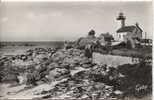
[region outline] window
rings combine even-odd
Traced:
[[[123,38],[123,34],[121,34],[121,38]]]
[[[119,38],[121,38],[121,35],[119,33]]]

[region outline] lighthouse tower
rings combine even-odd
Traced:
[[[116,25],[116,31],[121,28],[125,27],[125,22],[126,18],[122,12],[121,11],[116,19],[117,24]],[[114,38],[117,42],[119,39],[119,34],[116,33],[118,32],[115,32],[114,37]]]
[[[124,16],[122,12],[120,12],[119,15],[116,20],[117,20],[118,23],[117,28],[117,29],[121,28],[125,26],[125,21],[126,17]]]

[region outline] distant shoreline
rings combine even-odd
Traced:
[[[14,43],[18,42],[16,43],[20,42],[22,43],[25,42],[23,43],[27,42],[25,43],[30,42],[35,42],[33,43],[38,42],[65,42],[63,41],[0,41],[0,43],[5,43],[12,42]]]
[[[63,46],[64,42],[65,41],[0,41],[0,47],[13,46],[59,46],[57,47],[62,46]]]

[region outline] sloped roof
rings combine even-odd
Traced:
[[[103,35],[103,32],[100,36],[100,37],[103,36],[105,40],[114,40],[113,36],[112,35],[108,33],[104,33]]]
[[[80,46],[84,46],[88,44],[95,44],[98,39],[95,37],[91,38],[87,37],[81,37],[83,38],[79,38],[77,42],[77,45]]]
[[[103,33],[101,34],[99,35],[101,36],[106,37],[110,37],[113,36],[108,33]]]
[[[120,27],[117,31],[117,33],[126,32],[131,32],[137,27],[135,26],[131,25],[133,26],[125,26],[121,28]]]

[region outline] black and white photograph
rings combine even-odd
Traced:
[[[67,1],[55,2],[57,1],[39,2],[22,2],[20,0],[15,2],[0,2],[0,100],[21,100],[25,99],[30,100],[47,100],[45,99],[54,100],[152,100],[152,58],[153,24],[153,14],[152,12],[153,8],[152,1],[119,1],[115,2],[114,0],[109,2],[105,1]]]

